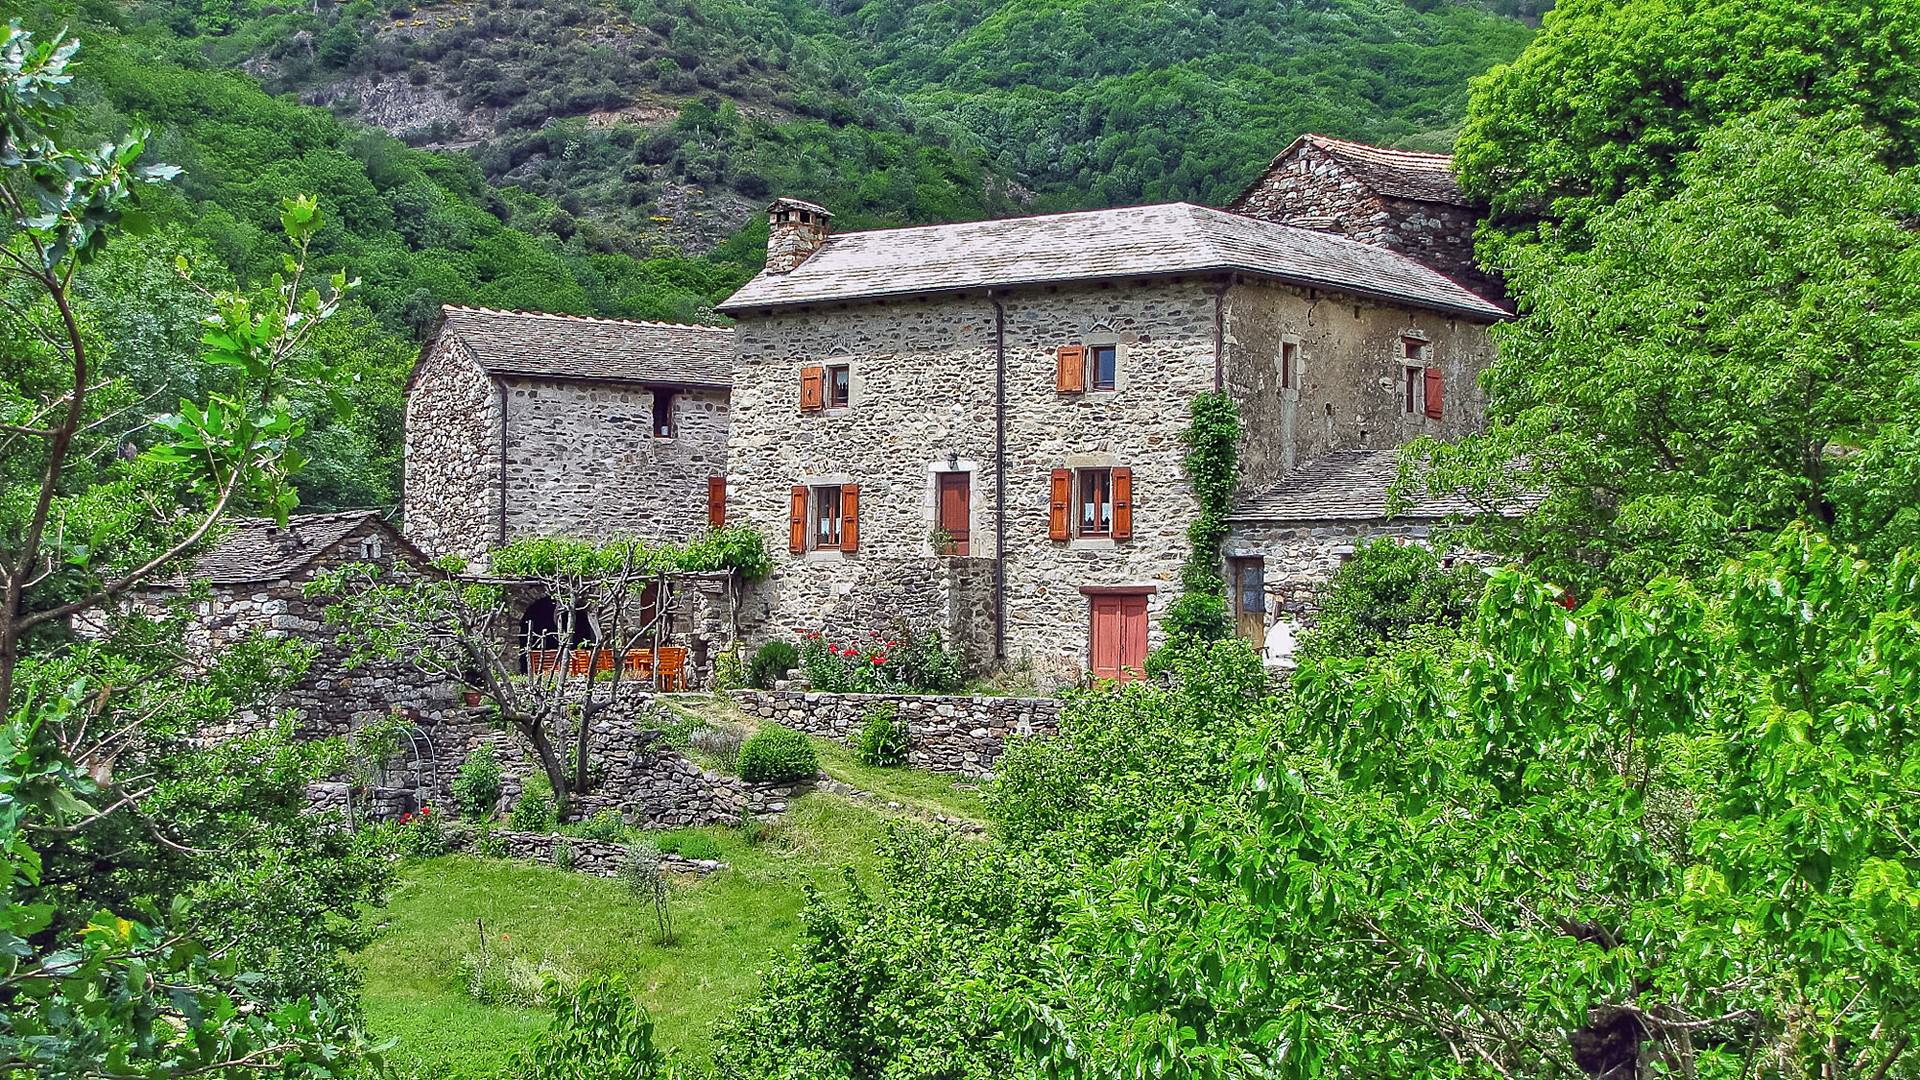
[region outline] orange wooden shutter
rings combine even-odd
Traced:
[[[824,367],[812,366],[801,369],[801,394],[800,407],[802,411],[818,411],[824,409]]]
[[[1112,485],[1111,489],[1112,511],[1111,536],[1117,540],[1130,538],[1133,506],[1131,494],[1131,469],[1124,467],[1117,467],[1111,470]]]
[[[841,489],[841,506],[842,512],[841,531],[841,551],[853,552],[858,550],[859,490],[858,485],[843,485]]]
[[[790,516],[789,525],[790,535],[789,548],[792,553],[802,553],[806,550],[807,512],[808,489],[801,485],[794,485],[790,490]]]
[[[717,530],[725,526],[726,477],[715,475],[708,478],[707,505],[708,521],[710,528]]]
[[[1069,538],[1069,515],[1072,481],[1071,470],[1062,468],[1053,470],[1051,474],[1051,492],[1049,526],[1050,540],[1063,541]]]
[[[1058,347],[1056,357],[1056,388],[1058,392],[1083,392],[1085,385],[1085,347],[1081,345],[1067,345]]]
[[[1425,370],[1424,387],[1424,405],[1426,417],[1441,418],[1443,414],[1443,381],[1441,369],[1428,366]]]

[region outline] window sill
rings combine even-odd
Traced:
[[[801,561],[807,563],[836,563],[846,561],[848,555],[844,550],[829,548],[810,549],[801,556]]]
[[[1068,550],[1084,550],[1091,551],[1116,549],[1120,542],[1109,536],[1079,536],[1071,538],[1068,542]]]

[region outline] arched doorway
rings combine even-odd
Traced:
[[[575,609],[563,629],[560,610],[551,597],[543,597],[529,603],[519,622],[519,641],[521,648],[521,672],[528,675],[557,663],[560,650],[590,646],[598,641],[590,610],[584,606]],[[554,654],[546,664],[534,664],[532,658],[537,654]]]

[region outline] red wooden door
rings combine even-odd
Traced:
[[[1091,617],[1090,660],[1093,675],[1097,678],[1124,682],[1142,675],[1147,653],[1147,597],[1143,594],[1090,596]]]
[[[943,472],[938,475],[938,528],[952,539],[949,547],[941,553],[962,556],[970,555],[970,493],[969,474],[964,472]]]

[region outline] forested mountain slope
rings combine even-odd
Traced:
[[[136,20],[179,36],[215,64],[251,70],[269,86],[381,127],[413,144],[468,152],[490,180],[535,191],[608,228],[587,237],[593,246],[647,253],[663,242],[702,251],[724,237],[776,190],[829,201],[847,222],[949,220],[1020,208],[1065,208],[1165,199],[1226,200],[1285,142],[1305,130],[1429,148],[1448,146],[1464,108],[1468,78],[1516,54],[1531,32],[1517,17],[1470,4],[1363,0],[1269,3],[1240,0],[891,0],[823,5],[815,0],[501,0],[285,5],[249,0],[189,0],[135,7]]]

